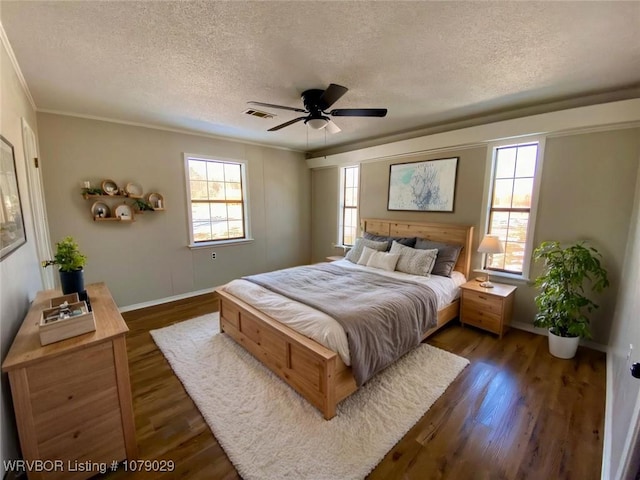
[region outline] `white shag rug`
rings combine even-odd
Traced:
[[[425,413],[470,361],[424,343],[376,376],[360,389],[338,405],[336,417],[327,422],[318,411],[229,337],[219,333],[218,313],[184,321],[150,333],[169,362],[230,459],[245,480],[274,480],[283,479],[336,480],[361,479],[371,472],[387,453]]]

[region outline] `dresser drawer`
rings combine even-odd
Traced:
[[[85,463],[85,462],[110,464],[116,459],[126,458],[121,418],[118,411],[114,411],[93,417],[91,421],[62,431],[55,436],[41,443],[39,447],[40,454],[42,459],[75,459],[66,461],[64,471],[47,473],[46,480],[53,479],[68,480],[86,478],[88,473],[80,471],[74,474],[68,471],[67,462]]]
[[[467,307],[472,308],[478,311],[482,311],[500,316],[502,315],[504,302],[502,298],[481,292],[478,292],[465,290],[463,292],[464,302]]]
[[[116,388],[116,382],[115,359],[111,342],[105,342],[89,348],[57,357],[45,363],[37,364],[28,368],[27,373],[30,389],[30,397],[33,413],[36,418],[63,409],[71,408],[75,405],[96,401],[96,396],[100,397],[105,389]]]

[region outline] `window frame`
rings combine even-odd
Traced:
[[[187,223],[188,237],[188,247],[194,249],[214,246],[218,246],[248,243],[253,241],[251,234],[249,210],[249,192],[247,180],[248,176],[248,161],[241,159],[197,154],[183,153],[184,164],[186,195],[187,202],[186,204],[188,224]],[[191,190],[189,168],[189,160],[199,160],[235,164],[240,165],[243,210],[244,238],[232,239],[209,240],[198,242],[194,240]]]
[[[345,206],[346,174],[347,169],[353,168],[357,168],[357,203],[355,208],[356,212],[356,226],[354,238],[357,238],[359,231],[359,212],[361,191],[360,180],[361,164],[350,164],[346,165],[340,166],[339,200],[338,211],[338,225],[337,246],[346,247],[351,247],[352,245],[344,243],[344,229],[345,225],[344,218],[345,212],[347,208],[354,208]]]
[[[501,148],[525,146],[534,143],[538,145],[531,197],[531,204],[527,226],[527,238],[525,244],[522,273],[516,273],[491,269],[485,269],[486,261],[486,254],[482,254],[480,272],[490,272],[492,277],[500,277],[529,282],[534,247],[535,229],[544,159],[546,136],[534,135],[507,139],[489,143],[487,147],[486,170],[483,198],[482,210],[481,235],[479,241],[487,234],[490,226],[491,208],[494,187],[497,162],[497,150]]]

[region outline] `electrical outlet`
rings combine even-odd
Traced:
[[[216,253],[214,252],[212,252],[211,255],[212,260],[215,260],[216,258]]]

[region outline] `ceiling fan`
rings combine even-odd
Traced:
[[[268,131],[276,131],[293,124],[302,121],[311,128],[318,130],[325,128],[331,133],[337,133],[341,131],[336,124],[332,122],[329,116],[374,117],[385,117],[387,113],[387,109],[372,108],[358,109],[353,108],[326,110],[344,95],[348,90],[347,88],[336,84],[330,84],[326,90],[312,89],[304,91],[301,96],[305,109],[252,101],[247,102],[250,104],[273,108],[282,109],[307,114],[269,129]]]

